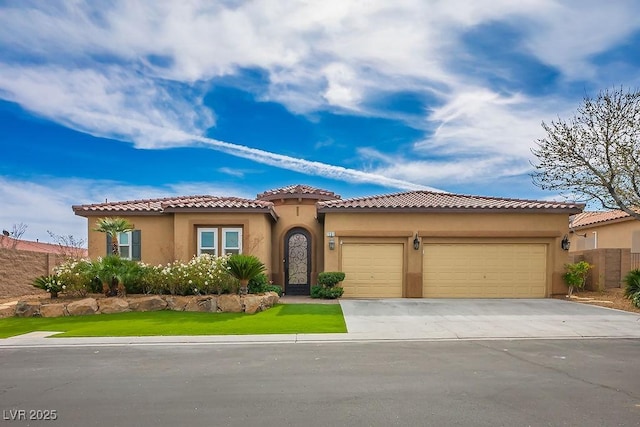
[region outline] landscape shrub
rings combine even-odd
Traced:
[[[629,272],[625,277],[625,297],[629,299],[632,303],[636,307],[640,308],[640,270],[636,269]]]
[[[54,275],[37,278],[33,285],[55,294],[62,292],[71,296],[85,296],[88,292],[101,293],[111,296],[117,295],[119,286],[128,293],[186,295],[238,293],[241,282],[230,274],[228,263],[229,256],[218,257],[207,254],[193,257],[188,263],[177,261],[164,265],[154,266],[112,255],[94,260],[69,260],[54,269]],[[282,289],[269,283],[263,278],[256,278],[255,287],[258,292],[276,291],[281,295]]]
[[[343,295],[344,289],[336,285],[345,279],[345,273],[341,272],[321,272],[318,276],[318,284],[311,287],[311,298],[334,299],[338,298]]]
[[[584,289],[588,272],[593,266],[585,261],[582,261],[577,263],[567,264],[565,266],[566,271],[563,276],[563,279],[567,285],[569,290],[568,294],[570,297],[575,289],[581,290]]]
[[[65,289],[65,285],[59,280],[57,276],[53,275],[48,275],[46,276],[40,276],[34,280],[33,285],[34,286],[43,290],[50,293],[52,298],[57,298],[59,293]]]
[[[103,258],[98,258],[90,263],[88,271],[92,278],[97,278],[100,282],[102,286],[100,291],[107,296],[115,296],[119,293],[140,293],[143,270],[141,266],[138,262],[122,258],[116,255],[110,255]]]
[[[318,285],[326,287],[331,288],[335,286],[339,283],[343,281],[345,277],[345,273],[341,272],[322,272],[318,274]]]
[[[91,262],[84,259],[71,259],[54,268],[54,274],[57,278],[59,282],[63,283],[64,288],[63,292],[67,295],[81,297],[86,296],[87,293],[92,291],[92,281],[94,277],[91,272]]]
[[[338,286],[331,287],[327,287],[320,285],[315,285],[311,287],[311,298],[330,299],[335,299],[340,297],[343,295],[344,289]]]
[[[260,260],[260,259],[252,255],[240,254],[235,254],[230,256],[227,262],[227,269],[232,276],[239,280],[240,284],[240,293],[244,294],[248,293],[248,285],[250,280],[263,273],[266,269],[265,265]]]
[[[154,278],[161,285],[149,285],[156,293],[165,293],[176,295],[220,294],[237,292],[238,282],[228,273],[228,256],[217,257],[207,254],[193,257],[188,263],[177,261],[163,266],[159,266],[157,271],[152,271]]]
[[[249,281],[248,288],[248,292],[251,294],[256,294],[268,292],[276,292],[280,296],[282,296],[282,287],[273,284],[273,282],[269,281],[267,275],[263,273],[253,278]]]

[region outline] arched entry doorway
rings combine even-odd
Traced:
[[[310,295],[311,255],[311,235],[307,230],[298,227],[290,230],[285,234],[284,251],[284,273],[285,295]]]

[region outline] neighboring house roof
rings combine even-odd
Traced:
[[[416,212],[438,212],[479,211],[492,212],[496,211],[507,212],[513,211],[556,212],[560,211],[570,213],[577,213],[582,211],[585,205],[576,203],[566,203],[551,201],[540,201],[466,195],[425,191],[415,191],[393,194],[321,202],[317,204],[319,213],[342,211],[359,212],[366,211],[387,212],[391,211]]]
[[[290,186],[266,191],[257,195],[257,199],[262,200],[275,200],[296,198],[320,200],[332,200],[339,199],[342,197],[330,191],[303,185],[292,185]]]
[[[273,203],[265,201],[246,199],[235,197],[223,197],[204,195],[198,196],[186,196],[116,202],[111,202],[83,205],[76,205],[72,207],[75,214],[81,216],[90,216],[115,214],[124,215],[128,214],[145,215],[163,214],[180,211],[185,212],[193,211],[206,212],[262,212],[270,214],[276,220],[277,216],[273,208]]]
[[[583,212],[575,215],[570,218],[570,228],[574,229],[578,229],[596,225],[601,225],[604,223],[619,222],[636,219],[625,212],[621,210],[612,210],[610,211],[599,211]]]
[[[81,248],[75,248],[63,246],[56,244],[40,242],[14,239],[8,236],[0,236],[0,248],[7,248],[25,251],[43,253],[60,254],[72,252],[77,252],[79,256],[88,256],[88,252],[87,249]]]

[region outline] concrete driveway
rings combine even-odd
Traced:
[[[472,339],[507,338],[640,338],[640,315],[594,306],[552,299],[385,299],[381,300],[340,300],[349,335],[354,339]]]

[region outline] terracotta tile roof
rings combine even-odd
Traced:
[[[272,200],[294,198],[305,198],[319,200],[331,200],[340,199],[341,197],[333,192],[304,185],[293,185],[266,191],[257,195],[257,199],[262,200]]]
[[[137,200],[83,205],[74,205],[73,209],[76,215],[84,216],[89,215],[122,214],[159,214],[184,210],[222,211],[255,210],[268,213],[277,218],[271,202],[266,201],[246,199],[235,197],[221,197],[205,195],[187,196]]]
[[[273,207],[273,203],[259,200],[253,200],[234,197],[197,196],[193,196],[161,202],[162,210],[166,211],[186,208],[190,209],[197,208],[203,208],[222,209],[226,208],[233,209],[269,209]]]
[[[343,211],[457,211],[465,210],[500,211],[532,210],[537,211],[565,211],[569,213],[578,213],[584,208],[584,204],[514,199],[432,192],[428,191],[414,191],[394,194],[318,202],[318,212]]]
[[[582,212],[571,217],[570,222],[570,228],[579,228],[591,225],[620,220],[633,219],[629,214],[621,210],[613,210],[611,211],[600,211]]]
[[[56,244],[35,241],[21,240],[16,240],[7,236],[0,236],[0,248],[9,248],[23,251],[43,253],[59,254],[72,252],[84,257],[88,256],[88,250],[83,248],[79,248],[61,247],[60,245]]]

